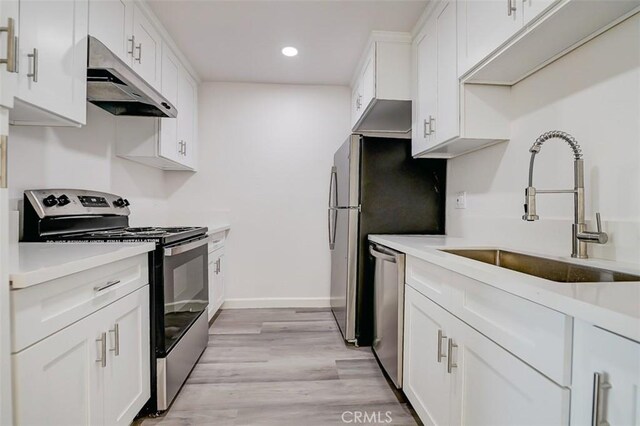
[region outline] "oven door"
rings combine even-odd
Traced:
[[[199,315],[207,309],[208,303],[208,236],[196,240],[192,240],[164,248],[164,262],[163,266],[164,284],[164,354],[168,353],[189,328]]]

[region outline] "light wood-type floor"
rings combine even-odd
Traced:
[[[135,423],[145,425],[293,425],[316,426],[371,424],[417,425],[412,409],[398,397],[383,375],[370,349],[349,347],[344,344],[331,312],[325,309],[244,309],[222,311],[211,327],[208,347],[170,408],[162,417],[144,419]]]

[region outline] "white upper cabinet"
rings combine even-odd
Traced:
[[[117,117],[116,126],[117,155],[137,162],[166,170],[195,170],[197,163],[197,84],[166,44],[162,47],[162,70],[161,93],[177,108],[178,114],[177,118]]]
[[[509,88],[489,85],[465,85],[458,80],[458,42],[456,0],[436,2],[422,29],[414,40],[412,48],[413,76],[412,155],[430,158],[448,158],[501,141],[509,140]]]
[[[0,106],[7,108],[12,108],[14,103],[14,97],[17,91],[18,83],[18,67],[17,63],[18,57],[17,53],[19,29],[19,4],[18,0],[3,0],[0,4],[0,25],[3,29],[0,32]]]
[[[89,0],[89,34],[99,40],[127,64],[131,64],[133,51],[132,43],[133,17],[134,6],[130,0]]]
[[[196,165],[196,152],[197,146],[196,142],[197,128],[197,86],[195,82],[186,71],[182,71],[179,75],[178,86],[178,99],[177,106],[179,113],[177,120],[177,128],[180,162],[191,169],[195,169]]]
[[[574,331],[574,349],[571,418],[571,425],[576,426],[588,424],[607,425],[640,425],[640,343],[625,338],[576,320]]]
[[[463,75],[467,71],[482,60],[523,27],[522,17],[524,4],[523,0],[469,0],[458,2],[458,16],[460,44],[459,52],[459,68],[457,76]]]
[[[56,0],[44,1],[26,0],[20,2],[19,31],[19,73],[16,97],[21,102],[16,102],[10,114],[10,122],[14,124],[35,125],[81,125],[86,123],[86,73],[88,17],[88,0]]]
[[[411,128],[410,118],[411,100],[410,73],[411,45],[411,37],[405,33],[374,32],[357,69],[352,85],[352,114],[351,118],[352,130],[366,132],[382,131],[386,132],[407,133]]]
[[[161,85],[162,38],[159,33],[147,18],[137,4],[133,9],[133,59],[132,66],[135,71],[151,85],[160,91]]]
[[[178,96],[179,76],[181,72],[181,64],[177,58],[165,44],[162,53],[162,77],[161,92],[167,99],[172,104],[178,108]],[[181,156],[180,152],[181,148],[178,139],[178,121],[183,114],[180,108],[178,111],[178,118],[166,118],[160,119],[160,155],[176,162],[180,162]]]
[[[460,66],[457,74],[467,82],[513,85],[559,57],[576,48],[637,11],[640,4],[637,0],[595,1],[573,0],[470,0],[458,2],[459,45],[458,52]]]

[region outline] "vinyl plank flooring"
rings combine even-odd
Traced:
[[[420,424],[411,407],[391,387],[380,369],[370,348],[357,348],[345,345],[329,309],[242,309],[222,311],[210,328],[208,346],[168,411],[159,417],[140,419],[135,424],[173,426],[194,425],[273,426],[280,425],[331,426],[357,422],[369,424],[412,425]]]

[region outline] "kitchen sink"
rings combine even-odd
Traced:
[[[530,275],[557,282],[568,283],[620,282],[627,282],[640,281],[640,276],[601,268],[592,267],[508,251],[497,249],[447,249],[441,251]]]

